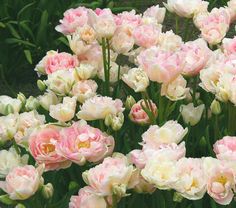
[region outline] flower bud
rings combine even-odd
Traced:
[[[105,117],[105,121],[104,122],[107,127],[109,127],[112,123],[112,114],[110,114]]]
[[[176,202],[180,202],[178,203],[182,202],[183,198],[183,196],[182,196],[177,192],[175,192],[173,196],[173,201]]]
[[[6,205],[11,205],[15,203],[12,199],[10,199],[8,194],[4,194],[6,195],[1,195],[0,198],[0,202]]]
[[[37,109],[39,106],[40,105],[38,99],[33,97],[34,96],[30,96],[26,101],[25,107],[26,111],[31,111]]]
[[[27,208],[22,204],[18,204],[14,207],[17,208]]]
[[[220,102],[216,100],[214,100],[211,104],[210,108],[212,113],[216,115],[219,115],[221,112],[222,111],[221,108]]]
[[[122,126],[124,122],[124,117],[123,113],[118,113],[118,114],[117,116],[113,116],[111,126],[114,131],[119,131],[117,130],[121,129]]]
[[[117,185],[119,184],[115,185],[114,185],[112,189],[113,190],[113,194],[119,197],[120,198],[125,196],[126,194],[126,185],[125,184]]]
[[[60,102],[58,98],[55,93],[54,93],[50,91],[50,92],[45,93],[45,94],[38,97],[39,103],[44,109],[48,111],[50,106],[53,105],[55,105],[59,103]]]
[[[45,84],[42,80],[38,80],[37,83],[37,85],[40,91],[44,91],[46,89],[46,85]]]
[[[74,182],[76,181],[71,181],[69,185],[69,191],[73,190],[78,189],[79,186],[78,183]]]
[[[18,92],[17,99],[21,101],[22,105],[25,105],[26,99],[26,98],[24,94],[20,92],[19,94]]]
[[[132,97],[131,95],[127,97],[125,104],[125,108],[128,110],[130,110],[132,107],[136,102],[134,98],[133,99],[133,95]]]
[[[54,189],[52,184],[51,183],[47,183],[49,184],[43,185],[42,190],[42,194],[45,199],[48,199],[52,197],[53,195]]]
[[[5,115],[11,114],[14,113],[14,109],[13,109],[12,105],[8,104],[5,109],[4,112],[5,110]]]
[[[199,142],[199,144],[201,148],[205,148],[207,146],[207,142],[205,137],[204,136],[202,137],[201,138]]]

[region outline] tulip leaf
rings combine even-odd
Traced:
[[[24,50],[24,53],[27,60],[31,65],[32,63],[32,59],[31,52],[28,50]]]

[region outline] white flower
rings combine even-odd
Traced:
[[[75,82],[76,79],[75,74],[75,70],[73,69],[71,70],[60,70],[56,71],[53,73],[48,75],[48,79],[46,80],[46,84],[50,90],[59,95],[64,95],[68,94],[71,90],[72,87]]]
[[[175,101],[179,100],[184,99],[189,91],[189,88],[185,87],[187,86],[187,81],[182,77],[184,76],[180,75],[178,77],[169,83],[166,83],[162,84],[161,91],[161,95],[163,96],[165,96],[169,99],[173,101]]]
[[[194,107],[193,103],[189,103],[188,105],[181,105],[180,108],[180,112],[183,118],[183,119],[186,124],[190,124],[192,126],[196,125],[200,120],[202,116],[202,114],[205,108],[205,106],[206,105],[202,104],[196,107]]]
[[[37,111],[31,111],[29,112],[25,112],[19,115],[18,122],[17,131],[15,135],[14,136],[16,142],[20,145],[25,145],[27,146],[28,141],[28,137],[33,130],[39,126],[44,124],[46,122],[45,117],[44,115],[40,115]],[[27,143],[24,143],[25,142]]]
[[[23,155],[22,157],[18,154],[17,153],[14,148],[10,148],[7,152],[7,150],[1,150],[0,153],[0,178],[5,178],[8,173],[14,168],[20,166],[26,165],[28,161],[28,155]]]
[[[77,100],[81,103],[82,103],[89,98],[90,98],[96,95],[96,91],[98,87],[97,83],[95,81],[91,80],[82,80],[82,81],[75,82],[77,83],[73,86],[71,93],[73,96],[77,97]]]
[[[141,172],[141,174],[144,178],[147,181],[151,184],[153,184],[158,188],[162,190],[164,190],[172,188],[173,184],[178,180],[176,166],[176,162],[171,161],[167,160],[162,160],[160,161],[155,159],[155,157],[154,157],[148,161],[145,167]]]
[[[186,127],[185,129],[179,124],[175,121],[172,120],[167,122],[162,126],[160,127],[156,125],[151,126],[142,136],[144,144],[153,147],[158,147],[163,144],[169,144],[174,143],[178,144],[184,137],[187,133],[188,129]]]
[[[62,103],[55,105],[51,105],[49,109],[49,115],[53,118],[61,122],[65,122],[69,121],[74,117],[76,108],[76,97],[71,98],[69,97],[64,97],[63,99],[63,103]]]
[[[43,93],[45,94],[38,97],[39,103],[44,109],[48,111],[50,106],[51,105],[55,105],[59,103],[59,100],[55,93],[51,91],[45,93]]]
[[[145,91],[149,84],[149,79],[147,75],[144,70],[143,70],[139,68],[133,68],[129,70],[128,73],[123,75],[122,80],[131,88],[136,92],[141,92]]]
[[[106,116],[110,114],[115,115],[116,115],[120,112],[123,112],[124,110],[122,101],[118,99],[114,100],[111,99],[113,98],[107,97],[95,96],[85,101],[83,105],[81,106],[80,110],[77,114],[77,116],[79,119],[83,119],[88,121],[92,120],[105,119]]]
[[[18,122],[18,114],[8,114],[10,115],[0,117],[0,139],[1,143],[2,141],[4,142],[13,138],[17,130]]]
[[[157,6],[153,6],[147,9],[143,14],[143,18],[152,18],[154,19],[156,23],[162,24],[164,20],[166,12],[166,9],[164,8],[160,8],[159,5],[155,5]]]
[[[1,95],[3,96],[0,96],[0,114],[6,115],[10,113],[19,113],[20,109],[21,109],[22,105],[21,101],[17,99],[15,99],[5,95]],[[9,108],[11,109],[8,109]]]
[[[85,80],[92,78],[96,76],[97,72],[96,68],[92,65],[87,63],[81,63],[79,67],[76,68],[76,72],[80,79]]]

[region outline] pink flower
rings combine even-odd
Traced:
[[[88,186],[84,186],[86,187],[80,189],[78,195],[76,196],[72,196],[70,200],[69,207],[70,208],[107,208],[107,204],[104,198],[96,194],[94,189]]]
[[[30,197],[35,194],[41,184],[43,184],[43,178],[41,177],[42,173],[41,167],[40,166],[37,170],[36,168],[30,165],[28,165],[21,167],[17,167],[10,171],[6,177],[6,181],[5,182],[1,181],[0,184],[0,188],[2,189],[8,194],[10,199],[15,200],[24,200]]]
[[[114,157],[108,157],[104,159],[103,163],[100,164],[94,167],[83,173],[83,177],[84,181],[94,189],[96,193],[97,193],[101,196],[110,196],[117,193],[120,195],[124,196],[127,187],[130,179],[134,170],[132,165],[129,165],[124,155],[117,153],[118,154]]]
[[[155,81],[161,83],[167,83],[175,79],[182,71],[182,57],[177,53],[164,51],[154,46],[141,52],[138,56],[137,59],[139,64],[141,68],[145,70],[148,76],[151,81]]]
[[[148,48],[157,44],[158,40],[158,37],[161,31],[160,32],[160,28],[156,27],[155,25],[149,24],[150,25],[145,24],[143,25],[141,25],[135,28],[133,32],[133,36],[137,45],[146,48]]]
[[[236,161],[236,137],[224,136],[223,139],[217,141],[214,145],[214,152],[216,153],[216,157],[221,160]]]
[[[202,39],[196,39],[198,40],[188,42],[183,45],[181,49],[181,56],[184,60],[183,74],[189,76],[193,76],[198,74],[206,65],[211,55],[211,51],[208,47],[206,42]]]
[[[157,110],[157,106],[151,100],[150,103],[147,101],[148,105],[148,107],[144,100],[140,100],[140,101],[133,105],[129,114],[129,118],[132,119],[130,120],[138,124],[144,125],[152,123],[147,113],[143,110],[142,105],[147,108],[151,111],[154,118],[156,118],[158,113]]]
[[[157,23],[162,24],[164,20],[166,12],[166,9],[164,8],[160,8],[159,5],[154,6],[150,7],[144,12],[143,17],[153,18],[155,19]]]
[[[66,70],[75,68],[79,64],[76,56],[71,56],[73,55],[63,52],[61,53],[56,53],[52,55],[48,56],[45,62],[45,72],[48,74],[50,74],[56,71],[61,70]]]
[[[62,139],[57,143],[56,148],[56,152],[66,158],[82,166],[86,161],[93,162],[98,162],[108,155],[111,154],[114,148],[114,139],[112,136],[108,136],[107,134],[100,131],[99,129],[91,127],[84,122],[80,121],[75,123],[69,128],[62,129],[61,133]]]
[[[64,18],[61,20],[60,21],[61,24],[57,26],[56,27],[55,29],[59,32],[60,32],[66,35],[70,34],[76,31],[77,28],[86,25],[88,21],[88,10],[84,7],[80,7],[73,9],[74,8],[67,10],[64,14]]]
[[[132,10],[128,12],[126,11],[125,11],[121,13],[116,16],[115,15],[115,20],[117,25],[128,25],[134,28],[141,24],[141,20],[142,20],[141,16],[136,14],[135,10]]]
[[[68,161],[63,157],[57,154],[56,150],[55,152],[57,142],[60,142],[61,138],[60,133],[58,128],[54,126],[47,126],[34,132],[30,135],[29,142],[29,149],[31,154],[34,158],[38,164],[43,164],[44,162],[46,170],[57,170],[62,168],[66,168],[70,166],[71,162]]]
[[[224,53],[227,55],[235,54],[236,52],[236,37],[232,38],[234,39],[227,38],[223,39],[222,43],[223,43],[222,45]]]
[[[201,32],[201,35],[209,44],[214,45],[220,43],[225,36],[229,28],[230,22],[230,15],[229,11],[225,8],[214,8],[209,14],[205,15],[197,22],[197,26],[198,26]]]
[[[222,205],[229,205],[232,200],[234,196],[233,189],[235,192],[235,187],[234,174],[232,170],[232,169],[229,168],[224,166],[222,163],[221,165],[217,165],[213,168],[208,176],[207,187],[207,191],[210,196],[218,203]]]

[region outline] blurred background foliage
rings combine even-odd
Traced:
[[[94,9],[98,7],[103,8],[107,7],[111,8],[114,13],[120,12],[127,10],[135,9],[137,12],[141,12],[151,5],[159,4],[162,6],[165,1],[161,0],[98,0],[94,1],[90,0],[0,0],[0,94],[7,94],[13,96],[19,91],[23,92],[28,96],[32,94],[35,95],[38,91],[36,86],[37,74],[33,71],[34,67],[45,54],[49,50],[69,51],[66,38],[64,37],[54,29],[63,15],[64,11],[70,8],[80,6],[85,6]],[[166,29],[174,29],[174,24],[173,15],[168,13],[164,24]],[[227,4],[227,0],[210,0],[210,8],[223,6]],[[194,28],[191,28],[191,34],[187,34],[192,36]],[[199,35],[197,30],[195,36]],[[184,31],[184,27],[180,32],[180,33]]]

